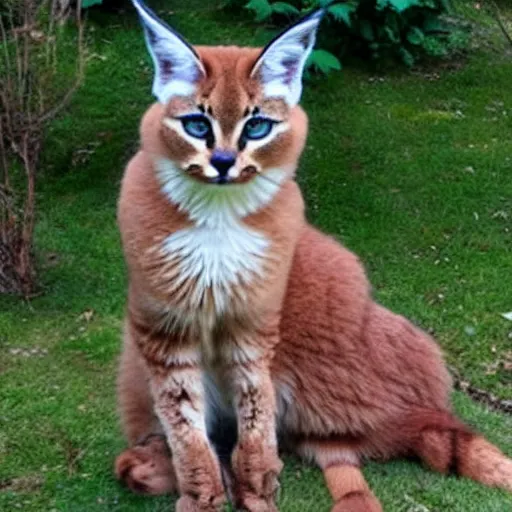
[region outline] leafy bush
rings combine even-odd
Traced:
[[[103,3],[103,0],[82,0],[82,8],[86,8],[91,7],[95,5],[98,5]]]
[[[340,68],[340,63],[338,59],[346,55],[353,55],[368,59],[380,60],[392,58],[401,60],[407,66],[413,66],[418,59],[424,56],[443,57],[467,46],[468,35],[459,28],[454,30],[444,19],[442,15],[450,11],[449,0],[349,0],[344,3],[334,3],[323,0],[292,0],[288,2],[264,0],[231,0],[231,5],[242,6],[251,11],[258,22],[269,21],[287,23],[320,7],[325,7],[327,11],[327,22],[323,25],[319,35],[319,47],[324,49],[313,52],[309,62],[312,67],[322,72]]]

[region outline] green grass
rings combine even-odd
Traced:
[[[353,68],[309,83],[305,87],[303,104],[310,117],[310,136],[299,174],[312,222],[343,240],[366,263],[379,301],[435,332],[450,362],[474,384],[507,399],[512,395],[512,372],[494,364],[512,356],[512,324],[499,315],[512,309],[512,275],[510,268],[512,249],[512,61],[493,44],[492,49],[480,49],[462,66],[433,69],[411,74],[397,71],[382,76]],[[150,101],[151,73],[140,30],[132,13],[125,15],[92,13],[88,32],[91,48],[86,84],[76,96],[67,114],[53,124],[47,138],[41,172],[36,248],[44,294],[27,304],[10,298],[0,298],[0,510],[57,511],[169,510],[169,499],[145,499],[134,496],[117,486],[111,470],[115,455],[125,446],[116,419],[114,382],[125,296],[126,279],[115,218],[116,199],[124,165],[137,146],[137,123]],[[471,512],[512,510],[512,496],[469,482],[438,476],[410,462],[386,464],[369,464],[365,473],[387,511],[410,512],[417,510]],[[176,12],[171,22],[194,43],[263,44],[270,35],[262,28],[255,29],[242,17],[236,20],[197,1],[187,10],[165,7]],[[328,510],[330,502],[319,472],[290,459],[283,474],[282,511]],[[512,418],[487,411],[456,392],[453,403],[463,418],[512,455]],[[72,165],[81,149],[91,150],[84,161]],[[489,18],[471,11],[472,16],[490,26]],[[95,313],[89,322],[82,313],[92,309]]]

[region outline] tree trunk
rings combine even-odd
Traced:
[[[35,188],[37,157],[40,150],[40,142],[37,140],[34,147],[30,147],[29,134],[26,134],[23,141],[22,156],[24,163],[26,173],[27,183],[26,195],[23,214],[23,220],[21,232],[21,237],[17,257],[17,271],[19,278],[23,284],[23,292],[26,297],[31,294],[34,281],[34,268],[32,254],[32,245],[35,217],[34,219],[35,205]]]
[[[7,294],[24,295],[24,285],[20,277],[17,272],[16,267],[15,258],[9,246],[0,240],[0,294]]]

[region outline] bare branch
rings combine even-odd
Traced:
[[[84,24],[81,18],[81,1],[79,0],[77,8],[78,42],[77,68],[75,81],[71,86],[66,93],[53,108],[42,114],[39,119],[42,124],[52,119],[64,108],[68,105],[72,97],[76,91],[81,85],[83,81],[85,68],[84,43],[83,44],[84,32]]]
[[[503,34],[510,45],[512,46],[512,37],[508,32],[502,19],[500,10],[498,6],[495,2],[493,2],[495,13],[496,20]]]
[[[17,293],[29,297],[34,295],[34,270],[32,244],[35,221],[37,167],[42,145],[45,124],[63,110],[83,80],[85,63],[84,54],[84,29],[79,9],[77,13],[77,67],[73,79],[61,97],[56,99],[53,94],[45,95],[45,91],[61,90],[56,48],[59,32],[56,26],[63,21],[63,13],[69,5],[57,0],[23,0],[16,5],[17,13],[8,3],[7,27],[4,18],[0,19],[0,43],[3,47],[0,62],[2,73],[0,83],[0,293]],[[20,165],[25,174],[25,181],[20,187],[19,180],[10,180],[10,171]],[[13,182],[17,184],[15,190],[10,186]]]

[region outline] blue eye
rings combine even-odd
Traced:
[[[191,116],[186,116],[181,119],[184,130],[190,135],[200,139],[204,139],[208,137],[211,133],[211,128],[209,120],[205,116],[199,115],[189,115]]]
[[[244,127],[243,134],[247,139],[256,140],[261,139],[268,135],[270,132],[274,123],[272,120],[260,117],[253,117],[247,121]]]

